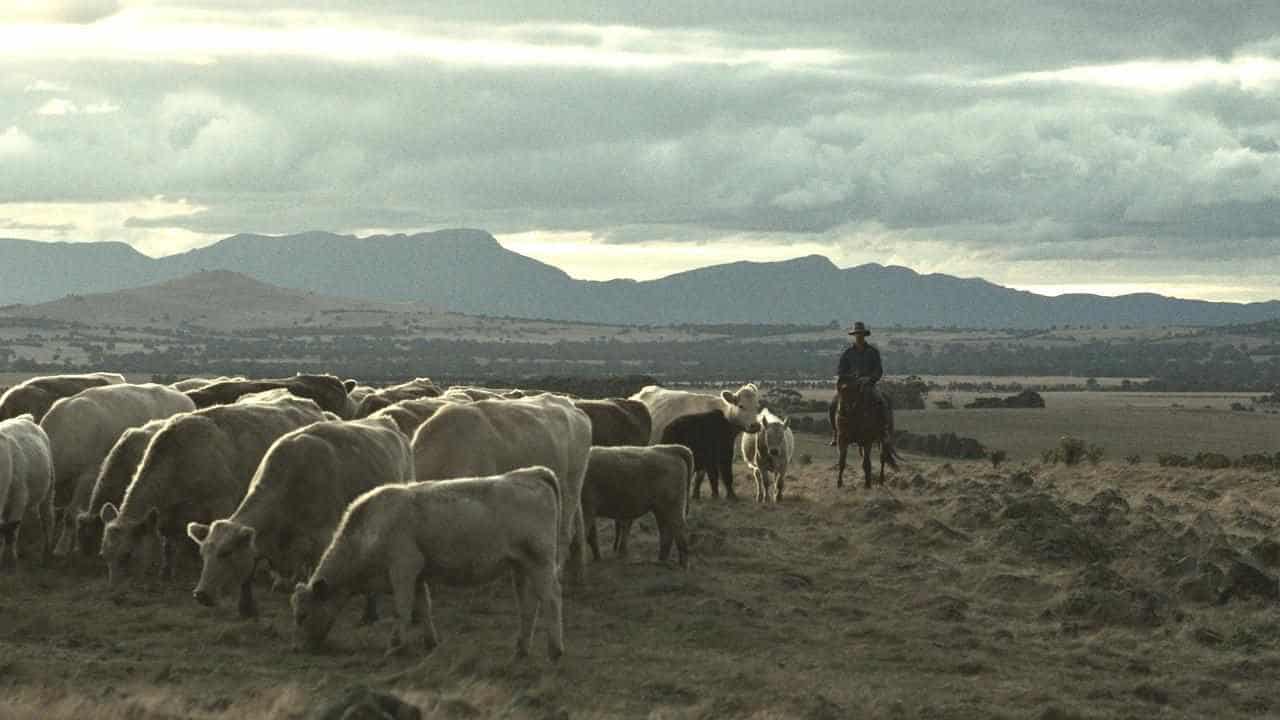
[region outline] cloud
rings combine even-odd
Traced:
[[[18,21],[72,24],[90,24],[109,17],[121,11],[122,7],[118,0],[38,0],[34,2],[19,1],[16,6],[0,12],[0,21]]]

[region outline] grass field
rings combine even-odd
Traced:
[[[981,463],[942,464],[912,457],[885,489],[834,489],[830,450],[806,436],[798,449],[817,459],[797,471],[782,505],[704,500],[690,510],[693,559],[688,571],[656,564],[652,522],[642,523],[628,564],[610,557],[589,567],[587,586],[566,590],[566,657],[555,667],[538,651],[527,665],[509,662],[516,621],[507,584],[474,590],[435,589],[436,622],[445,642],[428,658],[383,658],[388,623],[357,629],[354,606],[334,630],[332,651],[315,657],[294,651],[285,597],[265,595],[261,619],[241,622],[231,606],[203,609],[189,598],[194,572],[176,584],[109,593],[99,568],[33,569],[0,578],[0,717],[79,718],[298,718],[355,683],[392,691],[433,717],[872,718],[947,718],[1260,717],[1280,712],[1280,632],[1276,632],[1274,576],[1269,598],[1252,597],[1230,571],[1241,559],[1280,562],[1280,547],[1267,544],[1280,523],[1280,486],[1275,475],[1102,465],[1095,468],[1005,468],[997,474]],[[739,469],[738,493],[750,495]]]

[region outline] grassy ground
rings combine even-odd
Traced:
[[[28,571],[0,578],[0,718],[299,717],[355,683],[392,691],[433,717],[886,718],[1260,717],[1280,711],[1280,642],[1274,600],[1250,596],[1230,576],[1231,564],[1251,556],[1280,562],[1280,553],[1258,544],[1280,524],[1280,477],[1238,471],[1206,472],[1102,464],[1095,468],[1006,468],[997,474],[982,464],[941,464],[913,457],[885,488],[835,490],[828,450],[806,437],[799,450],[818,459],[797,471],[782,505],[704,500],[690,510],[693,560],[687,572],[655,563],[652,522],[641,524],[630,563],[608,558],[589,567],[589,584],[566,593],[566,657],[555,667],[539,652],[527,665],[509,663],[516,622],[509,587],[435,591],[436,621],[445,642],[427,658],[383,659],[387,624],[355,628],[356,606],[335,627],[332,652],[314,657],[294,651],[285,597],[265,595],[262,619],[241,622],[229,605],[203,609],[188,597],[194,579],[112,595],[97,567]],[[1223,605],[1214,604],[1223,588],[1233,592]],[[740,477],[739,495],[751,496]]]

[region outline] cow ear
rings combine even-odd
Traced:
[[[784,428],[789,428],[789,425],[790,417],[786,417],[788,418],[783,419],[782,424]]]
[[[142,527],[149,533],[153,532],[157,529],[159,520],[159,509],[153,506],[148,511],[143,520]]]
[[[105,523],[109,523],[118,517],[118,510],[113,503],[108,502],[101,507],[99,514],[100,519]]]
[[[330,588],[327,582],[324,578],[319,578],[312,582],[310,588],[312,594],[315,599],[319,601],[325,601],[328,597],[330,592]]]
[[[211,526],[195,522],[189,522],[186,529],[188,536],[200,546],[207,540]]]
[[[357,382],[351,378],[347,380],[343,381],[343,386],[345,390],[349,393],[357,386]]]
[[[237,531],[234,542],[237,546],[242,545],[251,545],[255,535],[255,531],[252,527],[242,526]]]
[[[727,402],[732,405],[737,405],[737,397],[734,393],[727,391],[722,391],[722,398]]]

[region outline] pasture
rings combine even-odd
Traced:
[[[1271,539],[1280,523],[1280,482],[1272,475],[1232,470],[1213,472],[1113,465],[1069,469],[938,462],[912,456],[884,489],[834,489],[830,451],[813,436],[800,436],[797,451],[816,460],[795,470],[782,505],[702,500],[689,510],[693,558],[688,572],[657,564],[653,522],[638,523],[627,564],[611,557],[589,565],[586,586],[565,589],[566,656],[553,667],[541,651],[541,626],[531,662],[510,663],[516,619],[507,582],[476,590],[434,589],[435,619],[444,643],[428,657],[383,658],[389,620],[358,629],[358,603],[347,609],[331,637],[332,650],[315,656],[294,651],[286,597],[263,593],[260,619],[240,621],[230,603],[205,609],[189,597],[197,575],[189,559],[179,581],[109,593],[103,569],[88,561],[74,568],[30,569],[0,578],[0,717],[52,718],[301,718],[353,684],[388,690],[421,708],[424,717],[907,718],[1259,717],[1280,711],[1280,636],[1275,625],[1277,545]],[[1271,585],[1237,577],[1235,564],[1247,560],[1266,569]],[[746,498],[751,491],[739,465],[736,490]],[[1025,411],[1008,411],[1009,423],[1026,422]],[[1101,438],[1113,455],[1121,451],[1116,439]],[[613,533],[602,521],[603,547]]]

